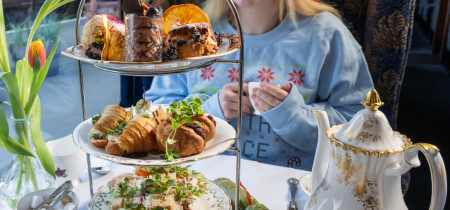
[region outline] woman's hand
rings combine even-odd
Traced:
[[[238,116],[238,98],[239,96],[238,91],[239,87],[239,83],[229,83],[225,85],[224,85],[222,89],[219,91],[218,99],[219,97],[219,103],[222,110],[223,114],[226,119],[230,119],[235,118]],[[242,98],[242,117],[246,117],[252,113],[253,109],[249,98],[244,96]],[[243,83],[243,90],[244,94],[249,95],[248,92],[248,85],[247,83]]]
[[[260,88],[262,89],[257,88],[253,88],[253,92],[252,99],[254,100],[255,104],[255,108],[262,113],[267,111],[277,106],[283,102],[287,97],[289,94],[291,90],[291,86],[289,83],[285,83],[284,88],[285,90],[282,89],[276,86],[266,83],[260,83]]]

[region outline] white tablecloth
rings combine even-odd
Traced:
[[[241,165],[241,182],[256,199],[270,209],[279,210],[287,209],[291,194],[288,189],[287,179],[293,177],[298,179],[309,172],[295,169],[282,167],[259,163],[254,161],[242,160]],[[203,173],[207,179],[213,180],[220,177],[225,177],[235,181],[235,171],[236,157],[232,156],[227,156],[219,155],[214,157],[191,163],[193,169]],[[135,169],[131,166],[124,166],[115,164],[112,168],[112,172],[106,175],[93,174],[94,192],[109,181],[115,176],[125,172],[131,172]],[[87,205],[90,199],[88,177],[87,170],[81,177],[81,183],[72,190],[78,195],[80,200],[78,210],[87,210]],[[296,200],[300,210],[302,209],[308,198],[298,187]],[[92,167],[101,166],[105,165],[108,161],[91,156],[91,161]]]

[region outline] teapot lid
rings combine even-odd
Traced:
[[[367,150],[383,152],[386,151],[396,151],[403,150],[404,147],[410,145],[410,140],[405,136],[393,131],[384,113],[378,110],[379,107],[383,105],[376,90],[372,88],[366,95],[365,100],[361,101],[365,108],[356,113],[347,125],[337,126],[329,130],[328,137],[333,137],[343,143],[355,147]]]

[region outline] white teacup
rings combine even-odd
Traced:
[[[249,98],[252,105],[255,111],[253,114],[256,115],[260,115],[260,113],[257,109],[255,105],[255,103],[253,99],[252,100],[253,90],[254,88],[258,88],[261,89],[260,84],[262,83],[260,82],[249,82],[248,84]]]
[[[80,182],[79,178],[83,172],[86,166],[86,154],[78,147],[73,143],[72,134],[67,136],[53,141],[45,142],[52,156],[55,165],[56,181],[56,186],[59,186],[68,180],[72,181],[73,186],[77,186]]]

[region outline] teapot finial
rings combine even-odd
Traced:
[[[381,102],[378,92],[373,88],[367,93],[367,94],[364,100],[361,101],[361,102],[364,106],[366,109],[376,111],[377,109],[385,103]]]

